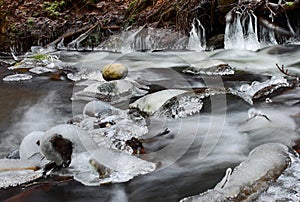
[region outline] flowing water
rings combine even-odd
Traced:
[[[228,167],[233,168],[246,158],[252,149],[264,143],[275,142],[292,145],[294,139],[299,138],[300,87],[285,90],[278,95],[251,105],[239,97],[231,95],[215,95],[203,100],[204,106],[200,113],[180,119],[161,119],[153,118],[148,120],[149,132],[146,137],[150,137],[151,141],[145,142],[145,148],[155,153],[154,157],[156,161],[161,162],[161,168],[149,174],[137,177],[126,183],[103,185],[95,187],[84,186],[76,182],[66,182],[52,186],[46,184],[25,189],[18,187],[0,191],[0,199],[35,201],[41,200],[48,201],[177,201],[187,196],[198,194],[214,187],[221,179]],[[82,77],[89,78],[97,76],[104,65],[114,62],[125,64],[129,69],[129,78],[143,85],[148,85],[153,92],[164,89],[182,89],[189,90],[201,88],[205,86],[216,87],[230,87],[238,90],[244,84],[250,84],[254,81],[264,82],[274,76],[283,76],[276,67],[276,63],[285,65],[290,72],[300,75],[300,46],[294,45],[267,47],[256,52],[243,50],[218,50],[206,52],[181,51],[144,53],[138,52],[124,53],[98,52],[85,53],[62,51],[56,53],[62,61],[75,66],[79,69]],[[82,112],[83,103],[71,100],[71,95],[82,89],[80,80],[74,83],[70,81],[50,81],[47,76],[38,76],[29,81],[11,82],[3,82],[2,78],[10,72],[3,71],[1,75],[0,152],[0,157],[5,157],[10,151],[17,149],[23,137],[32,131],[40,130],[44,131],[55,125],[67,122],[70,118],[75,117]],[[202,60],[216,60],[222,60],[235,69],[236,74],[231,76],[211,76],[187,74],[182,73],[183,69]],[[259,116],[249,120],[249,113],[254,110],[267,116],[270,121],[263,116]],[[116,106],[127,109],[129,102],[123,102]],[[167,128],[170,132],[166,135],[156,136]]]

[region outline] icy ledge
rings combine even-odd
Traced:
[[[199,195],[195,196],[188,197],[181,200],[181,202],[194,201],[203,201],[207,202],[212,201],[214,202],[219,201],[252,201],[258,198],[262,192],[266,191],[270,186],[290,165],[292,158],[293,158],[289,151],[288,147],[282,144],[276,143],[270,143],[259,146],[253,150],[252,150],[247,159],[234,169],[232,173],[230,167],[226,172],[225,176],[215,187],[215,188]]]

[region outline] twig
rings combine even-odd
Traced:
[[[277,64],[276,65],[276,66],[280,72],[287,76],[293,77],[297,79],[298,81],[300,76],[296,74],[293,74],[289,73],[288,69],[285,69],[283,64],[281,67]]]

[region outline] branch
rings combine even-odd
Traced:
[[[293,74],[289,73],[288,69],[285,69],[283,64],[281,67],[277,64],[276,65],[276,66],[280,72],[287,76],[293,77],[297,79],[298,81],[300,76],[296,74]]]

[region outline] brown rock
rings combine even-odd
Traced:
[[[128,71],[127,67],[122,64],[118,63],[112,63],[114,64],[109,64],[103,67],[102,71],[102,75],[103,77],[106,81],[117,80],[123,79],[127,76],[128,72]]]

